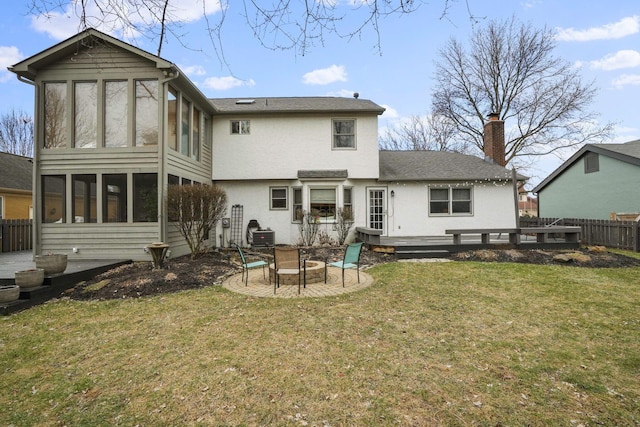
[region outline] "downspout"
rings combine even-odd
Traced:
[[[162,137],[158,149],[158,155],[160,156],[159,175],[160,186],[159,187],[159,200],[160,208],[158,212],[160,213],[158,220],[160,224],[160,241],[167,243],[168,233],[168,222],[167,207],[165,202],[166,190],[168,186],[168,177],[166,172],[168,163],[165,153],[166,149],[167,141],[166,137],[167,133],[167,98],[166,94],[169,90],[165,90],[166,83],[176,79],[180,76],[180,72],[174,67],[163,71],[166,78],[158,81],[160,85],[159,90],[162,90],[162,108],[160,109],[161,119],[158,126],[162,126]]]
[[[32,203],[33,209],[32,232],[31,238],[32,240],[32,256],[35,261],[35,255],[40,254],[39,241],[39,235],[41,220],[41,209],[38,208],[37,197],[39,190],[37,177],[39,172],[38,163],[39,165],[38,156],[38,145],[36,144],[39,127],[36,113],[38,108],[37,109],[38,86],[34,81],[30,80],[19,74],[16,74],[18,81],[34,86],[34,93],[34,137],[32,151],[33,160],[32,161],[33,166],[32,177]],[[14,72],[10,66],[9,71]]]
[[[517,174],[515,168],[513,168],[512,171],[512,179],[514,192],[515,210],[515,220],[516,228],[520,228],[519,204],[519,195],[518,191]]]

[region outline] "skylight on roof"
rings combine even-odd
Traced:
[[[254,99],[240,99],[236,101],[236,104],[240,104],[244,105],[256,103]]]

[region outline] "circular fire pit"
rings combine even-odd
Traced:
[[[310,260],[306,260],[306,284],[324,282],[325,266],[325,262]],[[298,285],[298,277],[295,275],[280,275],[280,285]],[[273,262],[269,267],[270,279],[272,282],[276,280],[275,269]],[[301,283],[304,283],[304,276],[299,276]],[[299,274],[304,275],[304,270]]]

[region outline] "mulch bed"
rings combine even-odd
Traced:
[[[77,285],[66,292],[65,296],[77,300],[97,300],[133,298],[169,293],[221,284],[228,276],[241,272],[235,251],[225,250],[221,251],[211,251],[198,255],[194,260],[187,256],[166,260],[164,270],[153,270],[150,262],[137,262],[115,268]],[[596,268],[611,267],[633,267],[640,266],[640,260],[609,252],[602,249],[592,250],[585,249],[577,251],[509,250],[484,250],[463,252],[452,255],[451,259],[457,261],[510,262],[538,264],[557,264]],[[345,249],[338,247],[315,247],[302,249],[303,256],[312,259],[328,260],[330,262],[342,259]],[[370,266],[395,261],[395,255],[363,250],[361,257],[361,266]],[[248,252],[248,257],[256,256],[267,257],[271,254],[271,249],[258,249]],[[566,259],[561,261],[556,258],[560,254],[564,254]]]

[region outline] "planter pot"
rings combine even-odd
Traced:
[[[20,287],[17,285],[0,285],[0,303],[5,303],[15,301],[19,299],[20,293]]]
[[[23,289],[27,289],[41,286],[44,280],[45,269],[40,268],[20,271],[15,271],[15,284],[19,286]]]
[[[50,254],[48,255],[36,255],[35,258],[36,267],[44,269],[45,276],[46,275],[58,274],[64,272],[67,266],[67,254]]]

